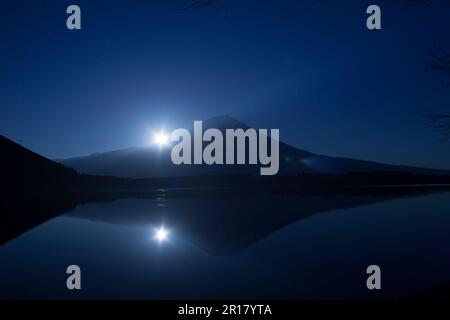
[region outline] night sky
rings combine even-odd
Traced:
[[[217,13],[217,6],[201,9],[179,10],[187,1],[178,0],[156,1],[42,1],[0,0],[0,133],[49,158],[62,158],[149,144],[152,130],[163,127],[167,130],[192,126],[194,120],[205,120],[214,116],[227,114],[256,128],[280,128],[281,140],[311,152],[391,163],[450,169],[450,139],[446,139],[421,115],[432,112],[450,112],[450,95],[445,76],[429,70],[430,53],[450,47],[450,5],[442,1],[418,7],[407,7],[404,0],[376,1],[346,1],[326,0],[304,1],[250,1],[228,0],[224,9]],[[366,27],[366,7],[377,3],[382,9],[382,31],[369,31]],[[71,4],[80,5],[82,13],[82,31],[69,31],[66,27],[66,7]]]

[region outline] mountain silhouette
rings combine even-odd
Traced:
[[[0,136],[0,150],[2,155],[0,158],[0,174],[2,178],[1,189],[22,189],[39,188],[62,187],[69,187],[76,184],[79,176],[76,171],[61,164],[48,159],[36,153],[31,151],[1,135]]]
[[[259,176],[261,165],[174,165],[170,159],[171,145],[162,148],[150,145],[145,147],[136,147],[102,153],[98,153],[87,156],[60,160],[56,160],[65,165],[73,168],[80,173],[121,177],[140,178],[152,178],[175,177],[218,174],[223,175],[250,174]],[[291,146],[280,141],[280,162],[279,175],[305,174],[345,174],[355,172],[373,172],[377,171],[406,172],[414,174],[421,174],[434,175],[449,174],[450,172],[442,170],[421,168],[406,166],[384,164],[368,161],[319,155]],[[203,122],[203,131],[212,128],[217,128],[225,135],[225,129],[240,129],[247,130],[249,126],[229,116],[218,116]]]

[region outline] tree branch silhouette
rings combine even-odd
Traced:
[[[445,51],[437,52],[436,51],[431,54],[431,61],[429,64],[429,68],[434,71],[446,74],[450,77],[450,52],[443,52]],[[450,137],[450,114],[430,113],[432,114],[426,114],[424,117],[431,121],[432,127],[443,131],[445,137]],[[432,2],[439,2],[435,0],[407,0],[406,3],[411,6],[418,6],[431,3]],[[450,84],[446,87],[450,89]],[[450,1],[446,1],[446,3],[450,3]]]

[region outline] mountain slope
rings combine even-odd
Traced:
[[[154,146],[148,146],[119,150],[82,157],[59,160],[63,164],[75,169],[80,173],[100,175],[110,175],[120,177],[145,178],[160,177],[169,177],[216,174],[248,174],[259,175],[261,165],[183,165],[177,166],[173,164],[170,158],[171,147],[167,146],[161,149]],[[341,174],[354,172],[391,171],[404,171],[416,174],[449,174],[449,172],[438,170],[403,166],[387,165],[368,161],[317,155],[280,142],[280,164],[279,175],[308,173]],[[250,126],[228,116],[219,116],[203,122],[203,131],[212,128],[217,128],[224,134],[226,129],[234,129],[241,128],[245,130]]]
[[[0,136],[0,148],[1,152],[0,163],[1,189],[14,189],[19,188],[23,189],[55,187],[67,187],[76,183],[78,176],[75,170],[68,168],[61,164],[48,159],[21,146],[1,135]]]

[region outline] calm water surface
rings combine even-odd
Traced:
[[[37,226],[14,239],[0,246],[0,298],[145,298],[161,299],[214,298],[361,298],[401,297],[450,281],[450,193],[438,193],[402,198],[379,198],[355,196],[317,196],[259,195],[240,197],[189,197],[169,198],[162,192],[159,197],[152,199],[130,199],[86,204]],[[65,288],[66,267],[72,264],[80,265],[82,272],[82,291],[70,291]],[[365,286],[367,265],[378,264],[382,270],[382,290],[377,292],[368,291]],[[154,237],[161,227],[167,232],[167,238],[162,240]]]

